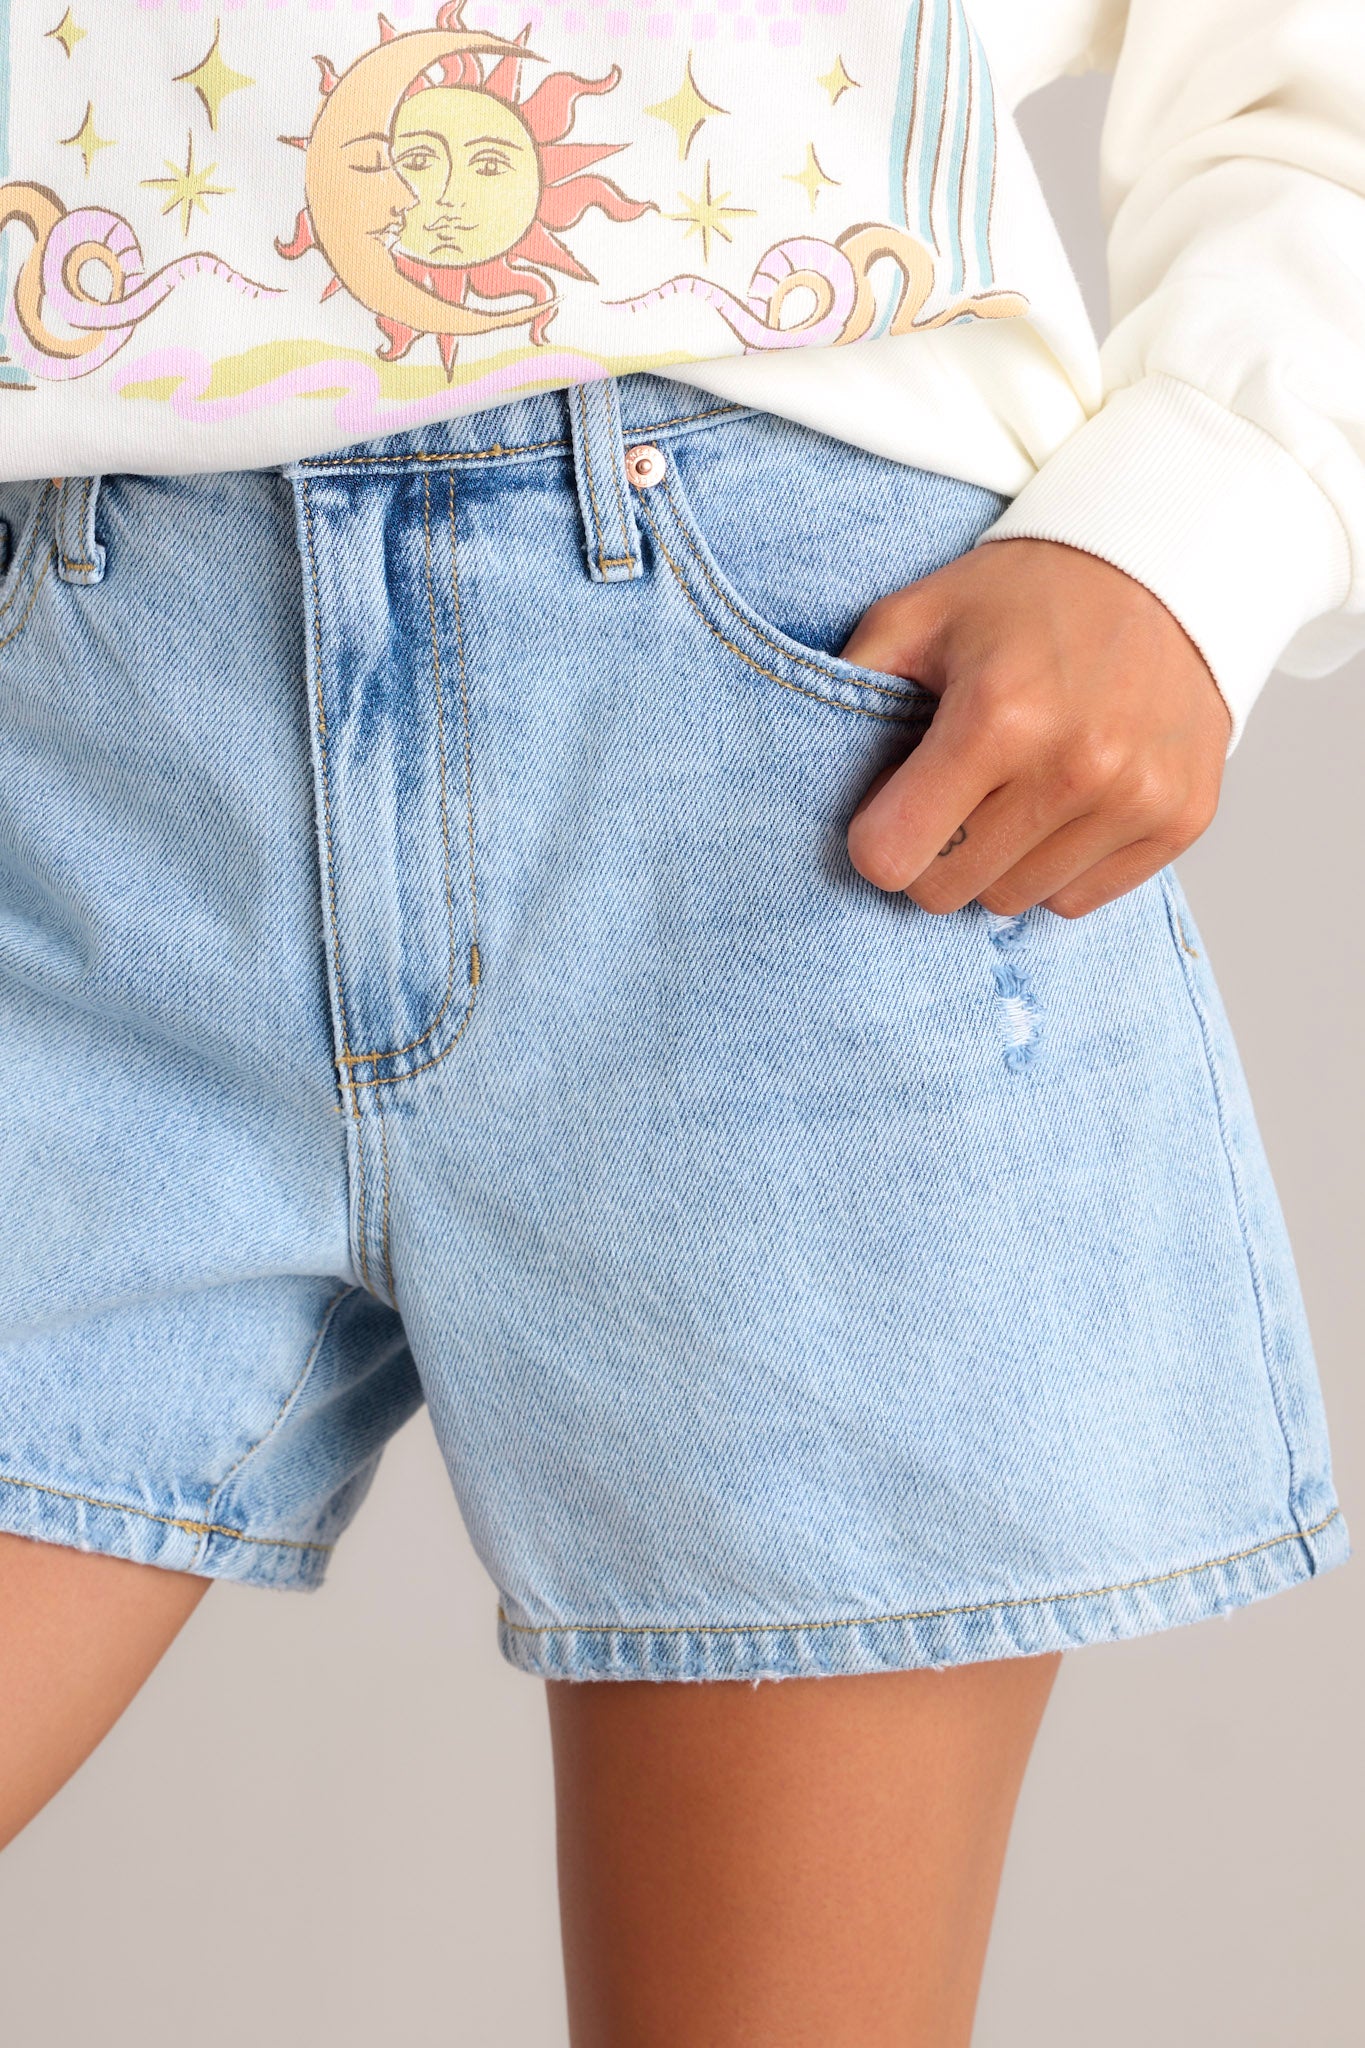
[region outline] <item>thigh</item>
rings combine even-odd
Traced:
[[[126,1708],[208,1588],[208,1579],[0,1533],[0,1849],[16,1835],[82,1763]]]
[[[784,2048],[966,2048],[1015,1799],[1058,1661],[1050,1657],[929,1672],[747,1684],[550,1683],[548,1687],[556,1775],[562,1920],[573,2048],[663,2048],[683,2039],[716,2048],[781,2042]]]

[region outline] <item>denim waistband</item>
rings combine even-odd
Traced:
[[[644,372],[541,393],[501,406],[438,421],[284,466],[288,478],[401,473],[405,466],[503,463],[559,456],[570,464],[581,510],[587,569],[593,580],[610,583],[638,577],[644,570],[628,456],[632,445],[748,417],[753,409],[717,398],[692,386]],[[71,584],[96,584],[104,577],[105,555],[96,533],[101,477],[53,479],[48,488],[50,509],[40,507],[39,524],[49,518],[58,576]]]
[[[621,378],[544,392],[499,406],[449,418],[288,465],[290,475],[332,470],[382,461],[511,458],[533,455],[573,444],[575,414],[580,412],[585,398],[602,410],[614,402],[622,432],[633,439],[652,438],[720,420],[726,416],[745,417],[751,410],[692,386],[650,373],[635,373]]]
[[[587,569],[594,582],[615,583],[640,577],[644,567],[630,457],[632,447],[749,414],[750,410],[665,378],[639,373],[620,379],[610,377],[455,418],[289,465],[285,473],[294,479],[400,473],[406,468],[431,464],[454,467],[558,458],[570,463],[580,508]]]

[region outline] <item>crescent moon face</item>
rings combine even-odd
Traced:
[[[502,313],[482,312],[447,304],[401,275],[393,264],[389,246],[417,196],[392,163],[390,138],[397,111],[412,81],[441,58],[462,52],[526,58],[526,50],[499,37],[463,31],[418,31],[396,37],[361,56],[338,80],[320,110],[309,139],[305,162],[305,192],[315,238],[342,285],[370,311],[424,333],[473,334],[530,322],[542,309],[534,305]]]

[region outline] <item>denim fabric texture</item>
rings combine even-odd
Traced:
[[[962,553],[1001,510],[996,496],[645,376],[543,396],[275,471],[0,486],[0,1053],[6,1071],[0,1317],[0,1529],[165,1566],[286,1588],[317,1585],[392,1433],[426,1400],[472,1540],[497,1591],[500,1648],[523,1670],[574,1678],[722,1679],[936,1666],[1058,1649],[1187,1623],[1277,1591],[1346,1557],[1315,1370],[1288,1242],[1203,941],[1171,871],[1085,919],[927,913],[862,881],[846,858],[846,820],[872,777],[922,738],[935,706],[916,685],[848,665],[835,652],[871,600]]]

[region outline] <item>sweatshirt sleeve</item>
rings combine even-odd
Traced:
[[[1064,542],[1107,559],[1152,589],[1202,651],[1232,712],[1234,746],[1256,695],[1276,664],[1299,676],[1325,673],[1365,644],[1365,5],[1362,0],[1134,0],[1123,10],[1100,158],[1114,322],[1101,351],[1104,397],[1099,410],[1048,459],[982,541],[1024,536]]]

